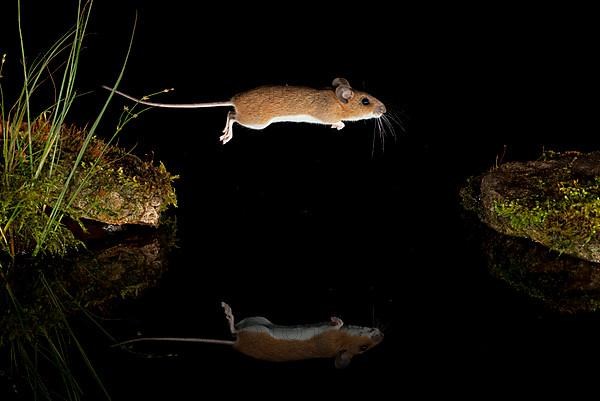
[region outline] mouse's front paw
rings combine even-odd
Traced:
[[[335,123],[331,125],[331,128],[337,128],[335,129],[340,130],[344,128],[345,124],[341,121],[336,123]]]
[[[333,326],[337,329],[341,328],[343,326],[343,322],[340,318],[336,317],[332,317],[330,318],[331,326]]]

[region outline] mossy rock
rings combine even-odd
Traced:
[[[72,203],[73,211],[76,217],[89,219],[115,225],[134,224],[157,226],[161,212],[169,206],[177,204],[172,182],[174,178],[160,162],[157,166],[151,161],[144,161],[138,157],[118,147],[109,145],[99,138],[93,138],[85,154],[74,180],[72,187],[76,189],[84,179],[85,181]],[[64,155],[60,162],[65,165],[65,174],[71,166],[83,143],[86,132],[75,127],[64,127],[61,133],[61,151]]]
[[[97,137],[87,138],[87,130],[73,126],[61,126],[59,132],[59,139],[39,174],[34,177],[33,173],[39,164],[31,165],[29,154],[34,154],[38,161],[49,139],[50,121],[41,118],[31,124],[31,129],[25,124],[18,127],[11,126],[4,135],[15,136],[25,149],[21,154],[17,152],[18,162],[13,162],[10,171],[6,161],[0,158],[0,171],[4,170],[4,180],[0,180],[0,228],[11,222],[4,241],[0,242],[0,249],[12,255],[30,253],[37,245],[41,233],[47,225],[50,212],[59,204],[59,214],[85,226],[86,219],[117,226],[129,224],[158,227],[161,214],[171,205],[176,205],[176,196],[172,183],[177,177],[170,174],[162,163],[155,163],[151,160],[144,160]],[[79,241],[65,225],[64,220],[58,230],[52,230],[44,240],[43,253],[54,254],[64,254],[78,245]],[[67,187],[62,202],[57,202],[85,144],[88,144]],[[26,151],[29,141],[30,131],[32,152]],[[0,146],[3,140],[0,135]]]
[[[482,221],[500,233],[515,236],[528,238],[560,253],[564,253],[594,262],[600,262],[600,152],[585,154],[571,152],[563,154],[546,154],[542,160],[535,161],[506,163],[478,177],[471,178],[468,184],[461,192],[464,206],[468,209],[475,211]]]

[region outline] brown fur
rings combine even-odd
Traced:
[[[309,115],[327,124],[334,124],[339,121],[356,119],[371,114],[381,102],[372,96],[360,91],[354,91],[354,96],[345,104],[341,103],[337,98],[334,91],[330,89],[319,90],[307,87],[285,86],[264,86],[247,91],[234,96],[231,101],[235,106],[237,121],[243,125],[266,125],[274,116],[291,115]],[[367,96],[372,103],[366,106],[361,104],[361,99]]]

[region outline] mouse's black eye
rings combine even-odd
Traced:
[[[361,99],[361,103],[366,106],[367,105],[371,104],[370,103],[369,99],[365,97]]]
[[[360,348],[359,348],[361,352],[365,352],[364,351],[368,350],[369,346],[370,345],[365,344],[365,345],[360,346]]]

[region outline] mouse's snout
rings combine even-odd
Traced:
[[[386,108],[384,104],[382,103],[376,107],[376,112],[382,115],[386,113]]]
[[[378,329],[374,329],[372,333],[371,334],[371,338],[375,343],[376,344],[380,343],[383,340],[384,336],[382,332]]]

